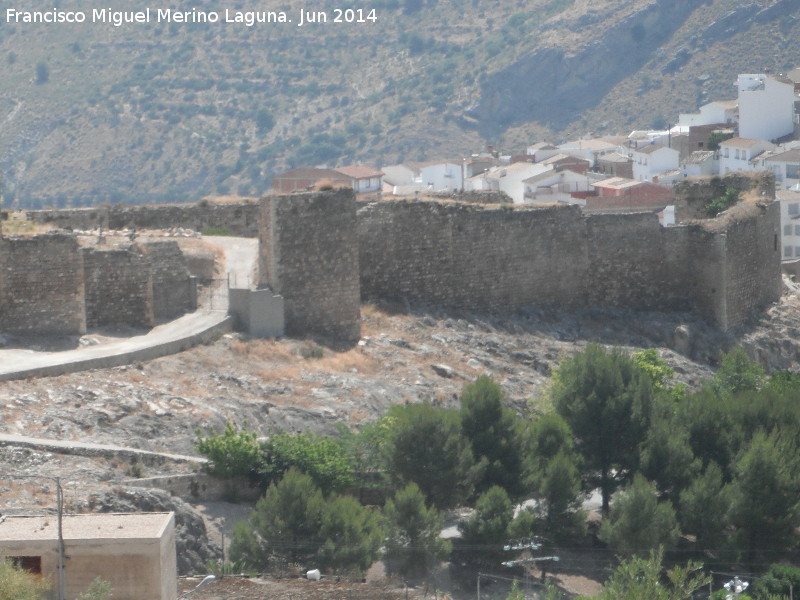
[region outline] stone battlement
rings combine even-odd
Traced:
[[[263,197],[258,203],[120,208],[129,217],[113,223],[127,227],[216,227],[244,236],[259,235],[259,285],[284,297],[286,330],[288,335],[315,336],[352,343],[360,334],[360,303],[363,299],[400,297],[458,309],[504,311],[533,306],[559,306],[580,309],[598,306],[638,310],[693,312],[724,330],[741,325],[756,311],[780,298],[779,204],[767,200],[770,182],[763,178],[686,181],[675,193],[686,210],[692,210],[728,186],[749,190],[761,200],[741,203],[717,218],[664,228],[652,212],[584,215],[578,206],[515,207],[448,200],[389,200],[358,204],[351,189]],[[81,332],[88,324],[105,322],[113,313],[136,325],[166,314],[186,299],[181,262],[175,248],[151,246],[120,251],[80,250],[72,235],[48,234],[30,238],[0,238],[0,331]],[[80,228],[93,224],[107,227],[113,220],[99,208],[89,221],[84,213],[72,221],[65,212],[31,217],[36,221]]]

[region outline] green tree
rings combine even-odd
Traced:
[[[462,430],[470,443],[475,461],[485,465],[484,474],[475,491],[482,492],[495,485],[501,486],[513,497],[519,497],[524,491],[522,483],[522,459],[521,438],[514,413],[503,406],[503,392],[499,385],[487,376],[482,376],[464,387],[460,399],[461,407],[460,411]]]
[[[659,502],[655,485],[647,481],[641,474],[637,474],[630,485],[620,492],[616,498],[609,518],[604,519],[598,536],[613,548],[627,554],[643,554],[661,546],[672,547],[677,541],[679,534],[675,512],[670,502]]]
[[[410,483],[387,502],[384,509],[384,521],[387,534],[386,545],[388,564],[391,570],[404,574],[420,574],[429,570],[438,562],[450,554],[451,548],[450,542],[441,538],[440,533],[443,527],[443,517],[435,508],[426,506],[424,495],[415,483]]]
[[[508,495],[502,487],[493,486],[478,499],[474,513],[468,521],[459,525],[465,545],[486,554],[500,554],[504,543],[508,538],[508,529],[514,515],[514,508]]]
[[[537,510],[542,523],[542,533],[550,538],[559,539],[582,534],[585,529],[585,514],[581,507],[583,498],[580,473],[571,457],[560,451],[557,455],[543,465],[535,487],[534,496],[538,501]]]
[[[9,560],[4,560],[0,562],[0,600],[40,600],[45,597],[45,593],[50,589],[50,583],[40,577],[33,575],[15,567]]]
[[[667,399],[659,402],[643,445],[640,460],[640,469],[646,478],[656,483],[661,494],[667,496],[672,502],[677,503],[680,494],[693,480],[701,469],[701,461],[695,457],[689,442],[689,433],[671,413],[672,401]],[[670,406],[662,406],[668,402]]]
[[[751,590],[754,597],[758,600],[765,600],[773,598],[784,598],[788,599],[790,595],[794,595],[794,591],[800,589],[800,568],[794,566],[782,564],[774,564],[769,567],[766,573],[756,579]]]
[[[243,475],[250,475],[256,470],[260,462],[260,450],[256,433],[248,431],[244,428],[237,431],[232,422],[228,420],[224,433],[203,437],[200,429],[195,430],[198,440],[195,446],[198,452],[207,457],[211,462],[207,467],[208,472],[218,477],[227,478]]]
[[[649,426],[654,387],[648,375],[636,366],[629,356],[617,348],[608,353],[599,344],[590,344],[584,351],[564,361],[554,375],[552,395],[555,408],[568,424],[577,441],[576,447],[581,455],[585,482],[591,488],[600,486],[604,514],[608,514],[610,497],[616,487],[636,470],[641,445]]]
[[[389,462],[390,475],[397,483],[404,485],[409,482],[416,482],[428,501],[438,508],[449,508],[470,497],[481,472],[474,462],[469,442],[463,434],[457,412],[433,407],[427,404],[412,404],[392,407],[389,414],[393,419],[393,431]]]
[[[595,600],[690,600],[695,592],[707,586],[711,579],[709,575],[703,574],[701,565],[691,562],[685,567],[678,566],[664,572],[663,566],[663,549],[650,551],[649,558],[633,557],[623,561],[614,571]],[[589,600],[582,598],[578,600]]]
[[[241,560],[254,569],[265,569],[269,560],[274,558],[281,562],[304,562],[315,555],[320,544],[320,532],[325,502],[322,494],[309,476],[291,467],[277,484],[272,484],[256,505],[248,520],[248,526],[235,528],[230,550],[232,562]]]
[[[777,432],[770,434],[759,432],[754,437],[751,443],[739,456],[734,466],[734,476],[732,487],[731,521],[737,529],[736,535],[740,547],[745,550],[748,561],[753,563],[760,552],[773,552],[792,547],[798,541],[797,530],[800,525],[800,463],[797,446],[790,437]]]
[[[674,374],[674,370],[662,359],[658,356],[658,352],[654,349],[648,349],[633,352],[631,358],[634,364],[640,369],[648,374],[654,386],[659,389],[665,389],[668,382]]]
[[[714,552],[719,549],[726,539],[727,517],[731,502],[730,487],[724,483],[722,470],[716,463],[711,462],[700,476],[696,477],[691,483],[680,495],[680,500],[678,506],[678,515],[681,526],[684,532],[695,535],[697,547]]]
[[[307,432],[299,434],[279,433],[273,435],[261,444],[260,464],[258,468],[258,474],[262,487],[266,488],[270,483],[280,480],[291,467],[309,475],[315,483],[325,495],[335,491],[341,491],[354,484],[353,470],[346,447],[342,442],[332,437]]]
[[[322,543],[318,554],[321,566],[334,573],[353,572],[363,574],[374,561],[383,538],[377,513],[372,509],[364,507],[352,496],[338,496],[326,502],[321,521],[320,536]]]
[[[762,367],[750,359],[742,347],[737,347],[722,356],[719,367],[713,378],[713,388],[721,395],[726,397],[742,391],[760,389],[765,382],[766,377]]]

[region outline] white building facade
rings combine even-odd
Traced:
[[[744,74],[738,76],[737,83],[739,111],[739,137],[773,141],[793,133],[794,129],[794,103],[796,98],[793,82],[785,78],[761,74]]]

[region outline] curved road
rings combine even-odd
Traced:
[[[31,377],[59,375],[88,369],[118,366],[141,360],[151,360],[158,357],[179,352],[199,343],[219,329],[231,329],[233,319],[228,316],[227,293],[215,294],[222,301],[214,303],[214,310],[204,308],[183,316],[173,321],[154,327],[147,334],[109,343],[58,352],[47,352],[14,349],[0,350],[0,381]],[[257,262],[258,240],[254,239],[222,237],[203,238],[220,247],[225,253],[225,271],[229,277],[232,287],[253,287],[249,284],[255,281],[255,270]],[[226,285],[226,281],[219,281],[220,286]]]

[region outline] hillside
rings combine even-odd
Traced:
[[[0,1],[0,170],[5,206],[87,205],[101,202],[194,200],[208,194],[258,195],[267,189],[272,175],[292,165],[365,163],[373,165],[468,153],[491,143],[509,152],[520,152],[530,142],[586,134],[613,134],[667,122],[711,99],[731,98],[736,73],[791,68],[800,54],[798,0],[772,0],[757,4],[743,0],[609,0],[599,5],[588,0],[472,0],[467,6],[454,0],[383,0],[357,5],[351,16],[364,22],[334,23],[338,3],[320,0],[312,7],[296,0],[227,7],[206,0],[176,3],[192,21],[199,13],[220,15],[220,23],[157,22],[157,6],[134,6],[118,0],[97,4],[63,0],[54,12],[82,11],[88,15],[84,24],[9,22],[10,1]],[[93,9],[129,12],[152,10],[151,23],[90,23]],[[225,10],[247,12],[283,11],[291,23],[225,23]],[[326,14],[329,22],[298,25],[300,8]]]

